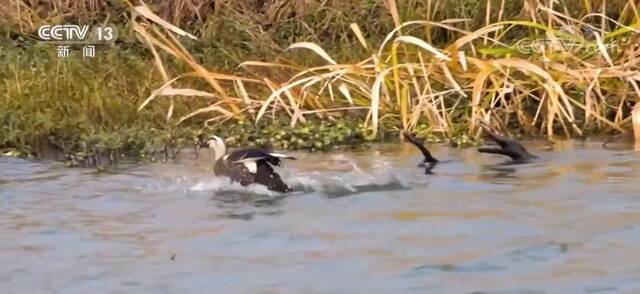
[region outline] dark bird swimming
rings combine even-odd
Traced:
[[[491,147],[483,147],[478,149],[479,152],[504,155],[510,157],[514,163],[523,163],[537,158],[537,156],[530,154],[522,144],[515,140],[510,138],[504,137],[498,134],[488,125],[483,122],[479,122],[484,131],[487,136],[499,146],[499,148]]]
[[[271,152],[267,150],[259,148],[249,148],[238,150],[228,153],[224,140],[216,136],[213,136],[200,147],[208,147],[214,150],[215,155],[214,172],[215,176],[225,176],[229,178],[234,182],[238,182],[243,186],[247,186],[255,183],[266,186],[269,190],[284,193],[291,191],[287,184],[283,181],[278,173],[273,168],[273,166],[280,166],[281,159],[290,159],[295,160],[294,157],[283,154]]]
[[[425,167],[425,173],[430,174],[432,170],[439,161],[434,157],[432,155],[430,151],[424,146],[422,142],[418,140],[415,136],[403,130],[403,137],[419,149],[423,155],[424,159],[422,161],[418,166],[421,167]]]

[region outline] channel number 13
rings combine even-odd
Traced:
[[[100,41],[104,41],[108,42],[113,41],[114,37],[114,29],[111,27],[98,27],[96,28],[97,40]]]

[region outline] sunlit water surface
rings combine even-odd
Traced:
[[[283,197],[259,187],[244,188],[213,176],[210,167],[211,154],[201,153],[198,159],[185,150],[180,161],[125,168],[115,173],[98,172],[93,169],[69,169],[58,163],[0,158],[0,293],[389,293],[626,293],[639,293],[640,284],[640,155],[630,148],[602,149],[599,143],[570,142],[553,147],[531,142],[531,151],[541,157],[537,162],[520,165],[501,165],[505,158],[478,153],[473,149],[457,149],[436,145],[430,146],[436,156],[444,160],[428,175],[415,165],[422,158],[411,145],[381,145],[363,152],[295,153],[299,160],[286,162],[280,174],[297,191]]]

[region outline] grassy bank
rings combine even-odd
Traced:
[[[0,56],[0,149],[43,157],[49,154],[66,154],[70,162],[116,161],[121,157],[171,158],[180,147],[191,147],[198,135],[216,133],[228,138],[231,145],[258,144],[284,149],[326,150],[331,145],[355,146],[364,142],[395,138],[402,128],[419,132],[424,137],[463,145],[476,142],[478,120],[486,120],[504,130],[517,134],[572,137],[605,132],[625,132],[631,129],[631,112],[639,96],[637,71],[640,65],[637,30],[640,22],[634,1],[565,1],[552,5],[542,1],[474,1],[470,0],[428,1],[150,1],[148,9],[196,37],[196,41],[178,34],[155,22],[152,14],[138,8],[138,17],[131,18],[132,7],[127,2],[85,1],[13,2],[3,16]],[[119,40],[111,47],[99,47],[96,59],[56,58],[55,47],[35,43],[33,33],[41,23],[93,23],[107,19],[119,27]],[[530,40],[528,47],[518,40]]]

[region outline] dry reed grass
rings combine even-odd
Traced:
[[[211,105],[180,116],[178,123],[197,115],[209,114],[209,123],[218,123],[226,120],[251,118],[256,121],[278,114],[288,114],[293,125],[319,113],[361,115],[366,117],[371,136],[376,136],[381,120],[397,120],[404,129],[412,129],[420,122],[426,122],[430,131],[452,136],[462,128],[474,135],[478,120],[490,121],[502,127],[517,125],[529,134],[544,134],[552,138],[557,134],[580,135],[595,129],[626,131],[634,120],[631,114],[640,94],[640,48],[637,44],[640,19],[637,4],[632,0],[616,3],[615,19],[608,16],[612,6],[605,1],[579,1],[583,10],[576,15],[569,12],[570,0],[564,4],[545,0],[527,0],[516,16],[505,11],[506,2],[483,1],[485,16],[479,21],[484,25],[476,28],[469,19],[447,18],[446,1],[428,0],[422,20],[404,21],[405,10],[393,0],[384,0],[373,4],[385,8],[395,26],[380,44],[372,44],[358,23],[350,23],[347,28],[370,57],[359,60],[343,60],[332,56],[317,42],[295,42],[286,49],[293,54],[307,49],[317,55],[324,63],[311,67],[280,61],[245,61],[239,65],[244,71],[233,75],[218,73],[199,64],[179,41],[179,37],[194,37],[170,23],[180,23],[181,8],[201,18],[203,9],[216,13],[223,4],[248,24],[261,23],[250,28],[260,40],[259,31],[268,26],[287,21],[296,21],[300,27],[310,27],[301,16],[308,12],[311,1],[266,1],[257,9],[258,2],[195,1],[170,1],[173,8],[164,10],[165,17],[153,13],[147,6],[129,4],[134,12],[132,24],[141,41],[149,46],[165,84],[154,92],[140,105],[142,109],[163,95],[172,101],[166,115],[171,120],[176,96],[202,97],[209,100]],[[189,66],[190,72],[172,74],[165,68],[161,51]],[[249,78],[258,68],[295,70],[285,82],[268,75]],[[175,83],[184,79],[199,79],[205,81],[208,89],[174,88]],[[523,49],[519,39],[546,40]],[[11,1],[18,7],[35,7],[25,1]],[[433,36],[445,35],[449,41],[443,45]],[[325,0],[313,9],[331,9]],[[38,23],[32,19],[17,18],[20,23]],[[65,11],[61,1],[55,11]],[[248,12],[244,19],[240,15],[240,11]],[[265,91],[271,93],[266,97],[259,97]],[[105,3],[95,0],[96,7]],[[19,15],[38,15],[38,13],[24,13]]]

